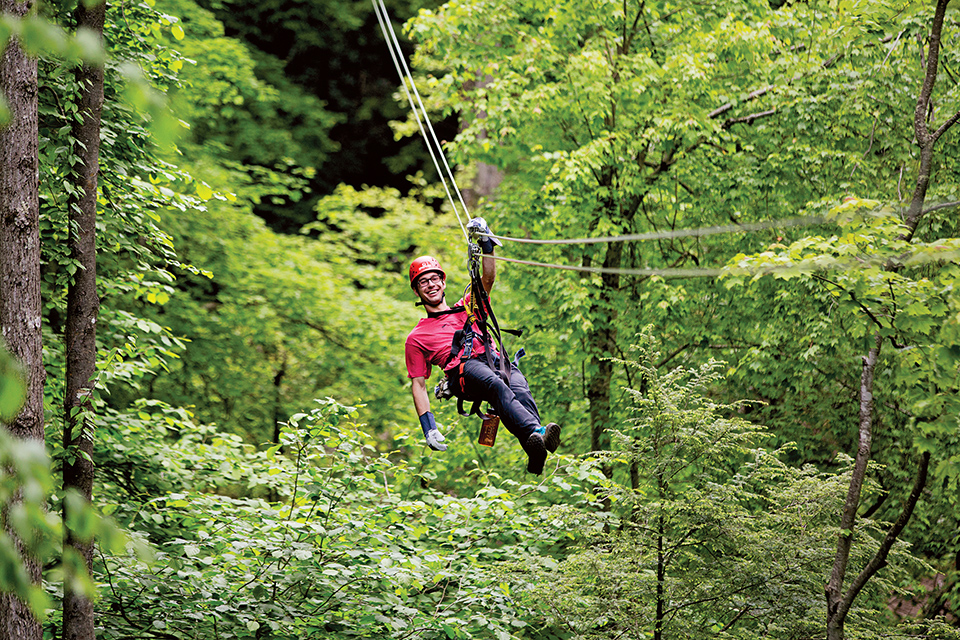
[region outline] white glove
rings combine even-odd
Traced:
[[[490,237],[492,232],[486,222],[482,217],[475,217],[470,220],[466,226],[468,233],[473,234],[479,234],[484,237],[479,237],[476,241],[480,246],[484,253],[492,253],[494,245],[498,246],[502,246],[502,242],[496,238]]]
[[[446,439],[436,428],[426,433],[426,440],[429,447],[434,450],[439,451],[443,451],[447,450],[447,445],[441,443]]]
[[[437,429],[434,415],[429,410],[420,416],[420,423],[427,443],[430,448],[437,451],[445,451],[448,445],[442,444],[445,438]]]

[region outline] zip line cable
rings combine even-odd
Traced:
[[[509,258],[496,255],[487,254],[483,257],[501,261],[524,265],[565,270],[604,274],[631,275],[639,275],[683,278],[702,277],[717,277],[722,273],[722,269],[672,269],[668,268],[660,269],[641,269],[594,267],[554,264]]]
[[[826,223],[823,217],[809,216],[783,220],[697,228],[616,236],[570,239],[551,239],[547,240],[501,236],[493,234],[477,234],[484,237],[489,237],[512,242],[547,245],[612,243],[617,242],[655,240],[689,237],[699,237],[717,234],[741,232],[752,232],[777,227],[807,226]],[[594,267],[556,264],[509,258],[494,255],[490,257],[496,260],[530,266],[603,274],[654,276],[684,278],[707,277],[717,277],[722,273],[722,269],[681,269],[677,268],[645,269]]]
[[[401,48],[383,0],[372,0],[378,20],[395,67],[421,133],[465,238],[470,240],[446,180],[449,179],[463,209],[465,216],[469,217],[467,207],[445,156],[441,145],[430,120],[423,102],[417,89],[411,72],[403,56]],[[441,168],[436,155],[441,158],[446,174]],[[419,116],[422,110],[423,122]],[[413,94],[407,86],[408,81]],[[412,96],[416,96],[416,103]]]
[[[741,232],[751,232],[776,227],[808,226],[826,223],[825,219],[820,217],[812,216],[781,220],[753,223],[737,224],[698,228],[615,236],[569,239],[542,239],[520,238],[487,234],[478,235],[512,242],[544,245],[609,243],[616,242],[653,240],[692,237],[699,237],[718,234]]]
[[[465,216],[469,217],[468,209],[429,117],[425,106],[417,88],[411,71],[403,55],[402,50],[383,0],[372,0],[377,18],[391,57],[423,139],[465,238],[469,242],[469,236],[453,196],[455,192]],[[542,239],[520,238],[490,234],[478,234],[479,236],[520,243],[548,245],[577,244],[588,244],[698,237],[724,233],[751,232],[774,227],[786,227],[822,224],[825,220],[819,217],[802,217],[787,220],[727,225],[681,230],[589,238],[561,239]],[[672,277],[718,277],[723,271],[719,269],[640,269],[593,267],[554,264],[489,255],[492,259],[525,265],[591,273]],[[768,267],[764,271],[794,268],[787,265]]]
[[[669,278],[687,278],[706,277],[713,278],[726,274],[732,276],[752,276],[774,274],[778,272],[811,273],[850,271],[882,267],[894,264],[916,267],[933,262],[960,262],[960,248],[945,248],[935,253],[910,252],[893,255],[883,255],[874,253],[845,256],[819,256],[775,264],[716,268],[706,268],[684,269],[678,268],[642,269],[594,267],[555,264],[515,259],[494,255],[486,255],[485,257],[500,261],[532,266],[590,273],[649,276],[659,276]]]

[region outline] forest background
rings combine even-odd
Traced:
[[[0,636],[14,640],[53,638],[955,638],[960,561],[957,238],[960,29],[950,2],[673,2],[494,0],[385,3],[406,46],[427,106],[471,208],[506,237],[549,240],[643,235],[644,240],[537,245],[506,241],[500,256],[573,267],[558,269],[500,262],[494,301],[502,326],[523,329],[523,366],[544,417],[563,424],[563,444],[541,478],[523,473],[522,451],[504,433],[490,449],[476,445],[478,424],[447,403],[433,406],[450,448],[432,453],[420,440],[402,356],[403,338],[421,316],[405,275],[411,258],[429,252],[448,268],[448,294],[466,286],[463,236],[405,102],[371,3],[148,0],[104,5],[3,2],[5,126],[0,146],[0,320],[10,355],[0,359],[0,484]],[[76,341],[82,282],[97,287],[85,321],[96,341]],[[75,363],[86,356],[94,372],[78,376]],[[102,113],[89,89],[103,86]]]

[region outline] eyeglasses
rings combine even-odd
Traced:
[[[417,286],[421,288],[429,285],[433,285],[442,282],[442,278],[438,276],[434,275],[429,277],[425,277],[418,280]]]

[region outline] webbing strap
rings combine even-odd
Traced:
[[[456,397],[458,398],[457,407],[458,413],[463,416],[476,415],[482,418],[484,415],[481,408],[482,399],[475,400],[469,412],[464,410],[464,406],[466,391],[464,387],[464,379],[463,374],[464,364],[462,360],[458,368],[458,384],[460,388],[461,394]]]
[[[435,318],[450,314],[459,313],[465,311],[465,307],[461,306],[456,306],[446,310],[441,311],[429,312],[427,314],[428,318]]]
[[[494,313],[480,275],[479,260],[471,260],[469,268],[470,282],[469,288],[470,294],[466,305],[439,312],[427,313],[430,318],[466,310],[467,316],[463,329],[459,332],[459,366],[455,369],[456,379],[452,386],[458,390],[454,393],[458,398],[457,408],[459,413],[464,416],[473,415],[485,417],[480,408],[482,400],[475,400],[469,412],[464,409],[467,393],[463,377],[464,364],[473,354],[473,339],[478,337],[483,345],[487,366],[509,386],[511,369],[502,341],[501,329]],[[476,258],[475,246],[471,245],[471,256]],[[521,335],[520,331],[505,330],[515,335]],[[498,363],[494,361],[494,353],[499,353]],[[479,330],[479,337],[474,330],[475,324]],[[517,353],[514,363],[518,360],[521,354]],[[452,352],[451,359],[457,355]],[[457,344],[456,336],[453,343]]]
[[[497,371],[504,382],[509,384],[510,378],[510,367],[506,361],[500,328],[490,303],[488,295],[484,287],[476,263],[470,268],[471,284],[471,305],[475,306],[477,311],[476,316],[477,324],[481,332],[481,340],[484,344],[487,363],[491,370]],[[494,342],[501,356],[499,360],[499,368],[494,361],[493,350]]]

